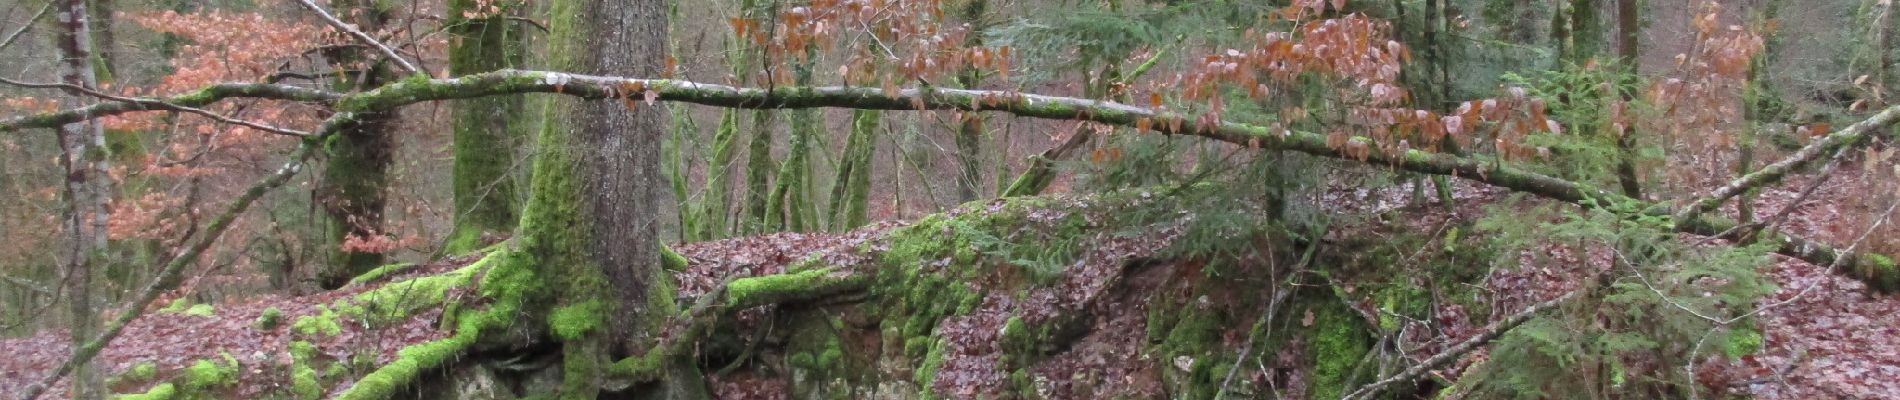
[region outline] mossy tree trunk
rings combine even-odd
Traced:
[[[875,145],[875,137],[880,126],[881,114],[871,110],[854,110],[852,114],[852,127],[847,139],[841,160],[837,168],[827,213],[832,231],[841,231],[854,229],[867,223],[869,183]]]
[[[788,154],[779,169],[768,200],[766,228],[771,231],[810,231],[813,227],[813,213],[808,195],[811,171],[811,144],[818,139],[822,126],[817,109],[790,110],[791,134],[788,145]],[[813,79],[813,65],[816,61],[816,45],[807,45],[805,51],[806,60],[795,63],[795,83],[800,86],[810,86]]]
[[[343,246],[349,238],[368,239],[383,235],[383,214],[387,199],[388,167],[391,161],[393,142],[389,132],[394,114],[389,110],[380,110],[352,120],[327,147],[329,159],[322,172],[321,183],[315,197],[323,209],[327,225],[328,262],[318,276],[319,284],[326,289],[341,287],[353,277],[383,264],[382,253],[354,251]],[[372,90],[393,80],[394,71],[375,51],[359,46],[342,46],[323,52],[334,69],[341,71],[334,84],[339,91]],[[375,0],[339,0],[331,3],[338,15],[366,32],[374,32],[388,22],[391,11]]]
[[[551,302],[550,329],[562,342],[564,398],[594,398],[603,387],[611,360],[644,352],[675,312],[669,281],[661,270],[656,225],[666,186],[659,167],[661,141],[667,125],[665,110],[633,101],[587,101],[559,100],[550,107],[548,122],[540,135],[531,194],[520,229],[522,255],[546,277]],[[564,0],[553,3],[551,52],[559,69],[592,73],[652,76],[662,72],[667,46],[666,3],[662,0]],[[705,398],[704,385],[689,357],[673,357],[652,398]]]
[[[520,95],[472,99],[456,103],[452,113],[454,131],[453,192],[453,229],[444,247],[444,254],[455,254],[474,250],[484,244],[483,236],[512,231],[518,218],[515,177],[512,171],[516,161],[518,144],[525,136],[526,123],[520,116],[525,110],[525,100]],[[449,3],[448,28],[453,37],[450,50],[450,73],[461,75],[520,67],[525,56],[522,25],[505,18],[517,12],[513,6],[498,13],[477,9],[477,0],[454,0]]]

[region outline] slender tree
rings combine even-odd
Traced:
[[[58,140],[62,150],[61,163],[65,173],[63,223],[69,246],[63,258],[70,319],[69,335],[75,344],[90,339],[98,329],[98,322],[93,310],[95,303],[92,279],[95,275],[93,258],[105,250],[107,207],[110,195],[107,159],[103,126],[95,120],[60,125]],[[90,18],[86,0],[59,0],[56,4],[55,46],[59,53],[60,82],[73,87],[91,89],[99,86],[93,60]],[[71,393],[75,399],[101,399],[107,389],[95,365],[81,363],[74,372]],[[78,90],[69,88],[66,92],[78,101],[88,98]],[[76,355],[81,350],[75,345]]]

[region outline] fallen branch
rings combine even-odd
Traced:
[[[926,87],[889,91],[857,87],[789,87],[751,88],[673,80],[596,76],[543,71],[503,70],[445,79],[407,79],[369,91],[344,95],[331,101],[337,112],[316,131],[327,132],[360,116],[420,102],[527,93],[556,93],[587,99],[619,99],[632,108],[659,101],[679,102],[740,109],[845,108],[871,110],[947,110],[1000,112],[1030,118],[1090,121],[1105,124],[1148,129],[1164,134],[1197,136],[1263,150],[1285,150],[1426,174],[1452,176],[1635,218],[1673,215],[1668,206],[1634,199],[1612,192],[1482,159],[1417,150],[1379,151],[1369,138],[1352,137],[1345,146],[1331,145],[1325,135],[1223,121],[1197,125],[1195,115],[1160,111],[1116,102],[988,90],[970,90]],[[1881,292],[1900,290],[1900,275],[1890,258],[1874,254],[1856,255],[1798,237],[1772,233],[1761,238],[1777,242],[1779,253],[1818,265],[1829,265],[1844,258],[1842,272]],[[1680,232],[1711,236],[1732,229],[1737,223],[1716,217],[1676,218],[1670,228]],[[1850,132],[1861,132],[1900,116],[1900,107],[1821,140],[1831,149],[1843,148],[1861,136],[1840,136]],[[0,130],[57,126],[50,123],[77,117],[72,110],[32,116],[0,123]],[[1798,157],[1772,165],[1750,176],[1789,170],[1806,163]],[[272,94],[318,97],[331,94],[300,88],[303,92],[266,91]],[[283,88],[275,85],[240,85],[255,90]]]
[[[1392,385],[1416,380],[1432,370],[1440,368],[1485,345],[1532,318],[1538,313],[1576,297],[1588,289],[1570,292],[1552,299],[1531,305],[1520,311],[1488,325],[1484,331],[1390,377],[1366,385],[1343,397],[1342,400],[1367,399],[1376,396]]]
[[[1892,106],[1870,117],[1841,130],[1817,139],[1790,156],[1734,180],[1680,211],[1675,218],[1679,220],[1688,220],[1719,207],[1722,203],[1747,191],[1780,181],[1784,176],[1825,156],[1844,151],[1865,141],[1871,136],[1874,130],[1900,121],[1900,106]]]

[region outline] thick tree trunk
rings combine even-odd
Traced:
[[[324,210],[328,231],[328,262],[318,276],[319,283],[325,290],[340,287],[354,277],[384,264],[384,256],[381,252],[343,246],[352,238],[359,240],[372,239],[386,234],[383,229],[388,167],[391,161],[393,142],[389,132],[394,110],[377,110],[348,122],[328,149],[328,159],[322,173],[322,183],[315,196]],[[333,68],[347,72],[337,77],[335,85],[341,91],[364,91],[374,89],[390,82],[394,75],[389,66],[390,60],[382,60],[376,51],[357,46],[337,47],[325,53]],[[388,21],[389,11],[372,0],[339,0],[332,3],[340,18],[344,18],[361,30],[374,32]]]
[[[565,398],[592,398],[603,388],[607,362],[625,356],[641,354],[675,312],[669,283],[661,269],[656,225],[666,186],[659,169],[660,144],[667,121],[664,110],[631,99],[624,101],[565,101],[552,108],[548,124],[541,134],[530,199],[521,225],[522,250],[553,287],[551,329],[563,342]],[[551,53],[558,68],[598,73],[656,75],[662,73],[667,45],[666,3],[661,0],[614,1],[604,0],[566,0],[553,3]],[[704,386],[689,358],[672,357],[653,398],[704,398]]]
[[[518,143],[526,137],[526,124],[521,116],[525,109],[525,98],[510,96],[478,99],[456,104],[453,110],[454,140],[453,182],[454,228],[444,246],[444,254],[458,254],[474,250],[484,245],[483,237],[511,232],[518,219],[515,171]],[[455,35],[450,48],[450,72],[456,76],[521,66],[525,54],[522,24],[505,18],[517,13],[515,5],[493,14],[477,8],[477,0],[453,0],[449,5],[450,32]]]

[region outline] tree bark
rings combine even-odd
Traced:
[[[387,200],[386,189],[393,144],[389,130],[394,110],[374,110],[351,120],[327,150],[329,158],[323,169],[321,183],[315,197],[323,208],[328,231],[328,262],[318,276],[319,283],[325,290],[341,287],[354,277],[382,265],[385,257],[380,252],[345,249],[344,245],[348,239],[372,239],[386,234],[383,229],[383,215]],[[389,83],[395,77],[388,64],[394,60],[378,60],[375,52],[356,46],[343,46],[324,52],[334,69],[363,72],[339,75],[334,84],[342,91],[371,90]],[[387,22],[389,10],[383,9],[373,0],[340,0],[332,3],[339,14],[360,29],[374,32]]]
[[[511,232],[518,219],[515,170],[518,143],[526,138],[524,118],[525,99],[517,96],[478,99],[456,104],[452,112],[454,131],[453,191],[454,227],[444,246],[444,254],[456,254],[474,250],[484,245],[482,237]],[[516,5],[494,14],[478,9],[476,0],[454,0],[448,5],[449,31],[454,37],[450,51],[450,74],[463,75],[520,67],[524,59],[523,27],[505,18],[518,13]]]
[[[94,257],[105,250],[107,209],[110,193],[103,125],[94,121],[61,125],[58,130],[62,152],[61,163],[65,173],[63,223],[69,248],[64,257],[64,267],[70,323],[69,334],[73,343],[82,343],[90,338],[98,328],[92,285]],[[86,0],[59,0],[55,12],[57,24],[55,42],[60,58],[60,82],[85,89],[96,89],[98,82],[93,62],[91,29]],[[107,389],[97,367],[81,361],[75,368],[71,393],[76,400],[102,399]],[[80,90],[66,90],[78,102],[90,101]],[[75,359],[83,350],[75,345]]]
[[[552,329],[563,341],[565,398],[592,398],[604,387],[605,366],[614,359],[646,351],[641,348],[675,312],[669,280],[662,273],[656,225],[666,185],[659,169],[660,145],[667,121],[665,111],[632,98],[624,101],[563,101],[555,105],[541,135],[530,199],[521,225],[522,248],[554,287]],[[562,0],[553,4],[551,48],[559,68],[596,73],[651,75],[662,74],[667,46],[666,2],[659,0]],[[704,385],[690,359],[674,357],[651,398],[682,399],[705,398]]]

